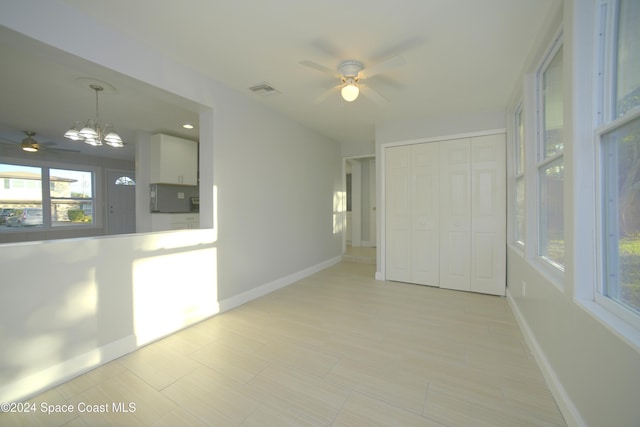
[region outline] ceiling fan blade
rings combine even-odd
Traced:
[[[324,101],[334,93],[338,91],[341,87],[340,85],[337,85],[326,91],[315,99],[314,102],[316,104],[322,103]]]
[[[0,136],[0,142],[15,145],[19,145],[20,143],[6,138],[2,136]]]
[[[317,49],[318,51],[335,58],[342,59],[344,58],[344,53],[334,44],[325,39],[317,39],[311,42],[313,47]]]
[[[304,66],[308,67],[317,71],[323,72],[329,74],[333,76],[339,76],[339,75],[336,70],[317,63],[312,61],[308,61],[306,60],[304,61],[300,61],[300,64]]]
[[[69,152],[78,153],[81,151],[77,149],[53,148],[45,147],[42,147],[40,148],[47,151],[62,152]]]
[[[389,100],[376,91],[372,89],[368,86],[360,85],[361,90],[361,94],[365,97],[369,99],[376,104],[380,106],[386,106],[389,102]]]
[[[363,69],[359,74],[360,78],[364,79],[369,78],[375,75],[389,71],[393,69],[401,66],[405,64],[405,62],[403,58],[399,56],[395,56],[387,60],[374,65],[371,67]]]
[[[417,48],[422,45],[425,41],[424,36],[416,36],[405,40],[390,47],[384,48],[372,53],[370,56],[370,59],[375,62],[379,62],[383,61],[388,58],[401,55],[404,53]]]

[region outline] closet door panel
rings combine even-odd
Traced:
[[[459,290],[470,290],[470,264],[471,224],[470,217],[471,213],[470,202],[470,139],[461,139],[439,143],[440,157],[440,287]]]
[[[439,280],[439,187],[438,183],[439,175],[439,151],[437,142],[411,145],[412,206],[411,223],[412,236],[411,259],[411,282],[425,285],[438,286]]]
[[[506,191],[505,140],[504,135],[490,135],[471,139],[471,161],[472,177],[471,220],[472,237],[471,256],[472,261],[471,272],[471,291],[499,295],[505,295],[506,265]]]
[[[411,278],[411,243],[412,239],[411,231],[410,150],[410,146],[386,147],[385,154],[385,209],[386,217],[385,221],[386,239],[386,260],[385,267],[387,280],[391,280],[409,282]]]

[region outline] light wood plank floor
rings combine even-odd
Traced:
[[[375,266],[361,263],[341,263],[278,291],[168,337],[59,386],[30,400],[37,404],[110,405],[114,402],[135,403],[135,412],[38,415],[0,414],[0,425],[85,426],[367,426],[561,426],[565,424],[504,298],[374,280]]]

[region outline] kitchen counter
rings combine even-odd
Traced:
[[[152,231],[164,231],[186,229],[196,229],[200,228],[199,219],[199,213],[152,213],[151,218],[151,227]]]

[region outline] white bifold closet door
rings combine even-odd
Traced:
[[[471,201],[470,195],[471,183],[470,158],[470,139],[460,139],[440,143],[440,196],[439,203],[441,215],[440,229],[440,286],[444,288],[470,291],[470,286]]]
[[[405,282],[412,282],[411,271],[411,194],[410,183],[411,179],[410,160],[411,145],[386,148],[385,159],[385,187],[386,197],[385,208],[386,220],[385,224],[386,234],[386,274],[388,279]]]
[[[461,290],[500,295],[505,295],[506,267],[506,214],[505,139],[503,134],[392,147],[385,150],[386,279]]]
[[[505,136],[501,134],[472,138],[471,143],[471,248],[471,277],[470,290],[474,292],[499,295],[505,295],[506,287],[506,167]]]
[[[411,268],[412,282],[432,286],[438,286],[439,280],[439,219],[440,215],[439,206],[439,144],[421,144],[411,146],[411,201]]]
[[[385,177],[386,199],[386,276],[391,280],[437,286],[439,281],[439,264],[438,260],[439,242],[439,227],[438,144],[419,144],[386,148]]]
[[[421,144],[392,147],[386,149],[385,185],[386,191],[386,275],[389,280],[401,281],[426,285],[438,286],[439,280],[439,184],[439,168],[438,143],[434,144]]]

